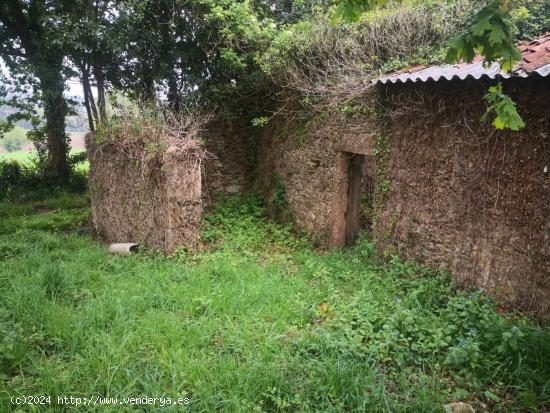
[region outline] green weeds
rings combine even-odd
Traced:
[[[88,209],[86,197],[64,196],[28,204],[0,204],[0,412],[16,410],[9,402],[10,395],[48,395],[52,397],[91,394],[112,397],[148,396],[190,397],[189,412],[303,411],[343,412],[347,411],[438,412],[445,403],[458,400],[470,403],[479,411],[544,411],[550,402],[550,329],[521,316],[496,314],[496,304],[482,293],[457,290],[447,275],[395,258],[388,262],[378,260],[374,246],[364,237],[354,249],[321,254],[289,228],[266,220],[260,198],[233,198],[219,205],[205,218],[203,237],[209,244],[208,250],[199,254],[182,253],[167,258],[147,251],[127,257],[107,255],[105,247],[73,230],[84,224]],[[64,411],[132,411],[136,409],[99,406],[63,406]],[[185,411],[185,407],[155,407],[149,411]],[[56,215],[64,216],[60,227]],[[48,411],[60,411],[56,405]]]

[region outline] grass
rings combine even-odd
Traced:
[[[470,403],[479,411],[543,411],[550,406],[550,329],[517,314],[496,314],[496,304],[479,292],[458,291],[447,276],[413,263],[379,261],[372,243],[363,238],[354,249],[329,253],[318,252],[288,227],[266,220],[260,200],[230,198],[206,217],[203,234],[210,247],[199,255],[179,251],[169,258],[147,250],[131,256],[113,256],[82,227],[88,224],[89,207],[86,195],[59,195],[54,198],[20,204],[0,204],[0,402],[0,412],[16,410],[8,398],[15,395],[50,395],[53,406],[38,406],[34,411],[88,411],[100,412],[139,411],[129,406],[75,405],[56,406],[58,396],[91,397],[188,397],[189,406],[141,407],[145,411],[241,412],[266,411],[303,412],[387,411],[398,412],[443,412],[443,404],[458,400]]]
[[[35,149],[30,150],[18,150],[10,152],[6,151],[0,152],[0,162],[5,161],[10,161],[14,160],[25,164],[29,164],[38,157]],[[27,130],[15,125],[15,128],[6,133],[4,139],[14,138],[18,138],[25,141],[27,143],[31,142],[26,139]],[[77,166],[77,170],[86,171],[89,169],[89,164],[87,161]],[[86,150],[82,148],[70,149],[70,155],[75,155]],[[78,136],[81,137],[85,134],[77,132],[71,132],[71,136],[74,137]],[[0,139],[0,146],[2,145],[2,141]]]
[[[18,150],[20,151],[6,152],[0,152],[0,161],[9,160],[15,160],[19,162],[24,162],[26,163],[32,161],[32,159],[36,157],[36,153],[33,151],[26,151]]]
[[[31,162],[37,158],[37,153],[35,150],[31,151],[25,151],[19,150],[21,151],[5,152],[0,152],[0,161],[9,161],[14,160],[23,163],[27,164]],[[86,160],[86,162],[79,166],[79,170],[86,170],[89,168],[89,164]],[[71,150],[69,155],[74,155],[80,153],[84,151],[83,149],[78,149],[76,150]]]

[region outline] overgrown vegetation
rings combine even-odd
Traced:
[[[478,2],[468,0],[435,2],[422,0],[408,1],[354,1],[341,0],[335,13],[354,23],[335,25],[330,13],[319,13],[313,18],[303,20],[275,33],[271,45],[265,52],[263,47],[255,54],[254,61],[259,61],[261,70],[277,90],[276,99],[283,102],[276,113],[285,112],[286,117],[298,114],[295,105],[288,103],[299,101],[303,108],[310,111],[336,110],[340,107],[363,103],[365,95],[371,90],[370,80],[380,75],[410,66],[472,60],[476,53],[486,54],[488,63],[499,60],[505,70],[511,70],[520,55],[514,44],[518,39],[533,38],[532,32],[541,34],[550,29],[546,20],[547,6],[543,0],[530,8],[499,0]],[[503,128],[517,130],[520,123],[496,113],[497,123]],[[513,103],[506,99],[499,99],[499,106],[521,121]],[[350,7],[354,12],[343,12]],[[533,30],[532,24],[537,24],[537,29]],[[312,115],[307,110],[305,117]],[[262,115],[256,119],[267,119]]]
[[[482,293],[457,290],[447,275],[396,258],[380,262],[374,246],[364,237],[354,249],[323,254],[317,252],[287,226],[281,226],[265,218],[261,197],[233,198],[221,203],[205,218],[203,237],[210,247],[196,256],[181,252],[167,258],[146,250],[130,257],[111,256],[81,228],[87,224],[89,210],[85,196],[64,195],[22,204],[0,203],[0,361],[2,372],[0,384],[1,411],[11,411],[9,395],[51,395],[54,404],[59,395],[99,395],[103,397],[162,396],[190,398],[189,411],[443,411],[443,404],[456,400],[468,402],[481,411],[542,411],[550,405],[549,327],[518,315],[505,312]],[[121,411],[97,405],[66,408],[81,411]],[[183,411],[183,406],[163,408],[167,411]]]
[[[28,142],[26,138],[26,131],[20,127],[16,127],[9,132],[4,134],[4,135],[0,141],[0,146],[4,147],[7,152],[13,152],[18,151]]]
[[[204,147],[199,136],[210,117],[209,114],[199,112],[174,114],[169,111],[162,111],[161,108],[143,105],[140,109],[132,106],[121,106],[110,119],[99,126],[93,137],[94,141],[93,152],[110,151],[115,151],[136,162],[141,166],[142,175],[166,167],[167,158],[170,158],[170,162],[182,162],[190,161],[200,167],[204,159],[210,156]]]
[[[87,169],[79,167],[86,161],[86,152],[79,152],[70,156],[68,160],[69,166],[69,174],[68,181],[63,184],[61,184],[55,179],[38,159],[32,157],[31,161],[26,160],[0,160],[0,201],[22,201],[38,197],[44,197],[48,194],[60,192],[83,193],[87,187]]]
[[[404,0],[338,0],[336,5],[331,0],[238,0],[182,0],[90,1],[72,1],[53,0],[45,3],[12,1],[3,3],[0,9],[0,56],[10,76],[1,71],[0,103],[16,108],[0,126],[0,134],[12,128],[18,120],[27,119],[34,127],[29,136],[36,145],[43,165],[59,182],[69,179],[67,135],[64,121],[76,103],[63,94],[66,81],[77,76],[81,79],[89,130],[93,131],[108,120],[108,97],[119,93],[152,103],[163,97],[167,108],[178,114],[184,108],[208,106],[216,108],[220,116],[236,117],[262,125],[277,110],[297,113],[296,102],[306,109],[325,107],[334,109],[364,95],[371,85],[369,80],[381,73],[416,64],[442,62],[450,45],[449,57],[470,59],[475,51],[485,53],[490,61],[511,62],[518,57],[513,41],[536,37],[550,29],[550,7],[547,0],[516,2],[505,0]],[[354,24],[335,23],[333,16],[356,20]]]

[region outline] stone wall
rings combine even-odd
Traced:
[[[193,158],[181,157],[177,150],[177,145],[169,143],[160,164],[146,166],[124,153],[115,145],[106,143],[97,145],[93,134],[86,136],[86,143],[90,165],[90,189],[94,226],[107,242],[140,242],[168,253],[180,246],[195,251],[200,247],[200,224],[204,206],[210,205],[217,197],[239,193],[245,190],[250,171],[248,129],[233,122],[216,120],[209,123],[201,133],[200,139],[209,154],[199,166]]]
[[[550,174],[543,169],[550,168],[550,113],[548,107],[549,79],[523,79],[506,83],[505,87],[511,92],[527,125],[521,132],[496,132],[489,122],[481,123],[480,118],[486,109],[482,99],[488,85],[478,81],[384,86],[379,91],[388,115],[385,123],[367,115],[337,113],[313,119],[301,124],[276,120],[264,128],[259,144],[258,183],[263,187],[272,210],[278,192],[283,191],[290,217],[298,228],[317,238],[320,244],[329,247],[342,231],[346,180],[342,168],[342,152],[365,154],[364,176],[373,176],[374,165],[382,158],[373,155],[376,139],[386,135],[389,152],[384,168],[389,186],[382,194],[383,202],[374,214],[378,217],[373,228],[363,223],[383,249],[393,245],[401,256],[424,261],[429,265],[449,270],[461,285],[485,288],[509,303],[526,310],[547,314],[550,310]]]
[[[218,197],[240,193],[247,188],[247,181],[250,171],[249,129],[237,122],[223,121],[214,121],[208,125],[201,135],[206,148],[213,155],[205,164],[203,182],[203,196],[207,205]]]
[[[333,209],[343,207],[337,194],[339,190],[338,183],[342,178],[338,160],[339,154],[346,151],[366,155],[364,170],[365,174],[372,175],[373,165],[373,144],[376,133],[367,116],[359,114],[351,115],[337,112],[331,116],[320,116],[305,122],[294,122],[290,123],[277,119],[266,126],[259,139],[257,184],[264,190],[271,212],[275,209],[275,200],[279,196],[278,191],[283,191],[288,209],[288,214],[298,229],[304,231],[324,246],[328,247],[335,223]]]
[[[478,286],[494,292],[498,296],[524,309],[544,313],[550,312],[550,174],[543,171],[550,166],[550,111],[548,102],[550,79],[523,79],[505,82],[505,87],[518,104],[518,110],[526,123],[526,128],[518,132],[496,132],[489,122],[481,123],[480,116],[486,109],[482,99],[488,85],[478,81],[457,81],[383,87],[382,91],[391,117],[391,155],[388,169],[391,186],[387,196],[378,233],[391,233],[393,241],[402,255],[423,260],[430,265],[450,270],[459,284]]]
[[[86,139],[87,152],[90,162],[89,183],[94,227],[107,242],[135,242],[142,243],[165,252],[171,252],[178,247],[184,247],[190,250],[196,250],[199,245],[199,231],[202,212],[201,189],[201,168],[193,161],[181,161],[173,151],[173,146],[169,146],[164,157],[165,164],[153,169],[144,168],[140,162],[130,158],[113,145],[108,144],[96,145],[94,134],[87,134]]]

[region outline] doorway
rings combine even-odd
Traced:
[[[365,159],[365,155],[355,154],[348,154],[349,158],[347,192],[347,209],[345,213],[346,226],[345,229],[345,246],[354,245],[360,231],[361,215],[361,188],[363,173],[363,166]]]
[[[370,180],[365,174],[365,162],[366,156],[362,154],[347,152],[339,152],[336,162],[336,191],[332,209],[332,223],[331,234],[329,242],[329,248],[340,248],[354,244],[362,227],[365,226],[365,220],[361,211],[362,199],[365,196],[370,196],[368,189]]]

